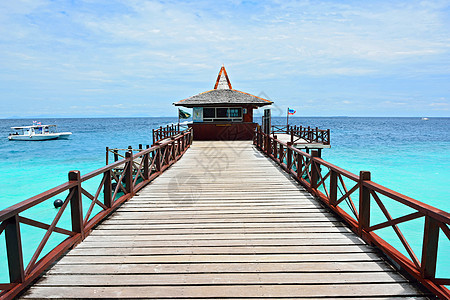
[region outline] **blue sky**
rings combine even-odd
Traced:
[[[171,103],[212,88],[221,65],[225,64],[234,88],[258,95],[265,95],[275,102],[274,112],[284,112],[287,106],[295,108],[301,116],[450,116],[450,1],[173,1],[77,1],[16,0],[0,2],[0,118],[52,116],[60,117],[147,116],[176,116],[176,109]]]

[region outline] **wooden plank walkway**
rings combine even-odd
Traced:
[[[174,298],[182,299],[255,298],[290,299],[313,298],[390,298],[394,297],[423,298],[423,294],[387,264],[374,249],[366,245],[334,216],[323,208],[301,187],[253,147],[250,142],[196,142],[183,158],[123,206],[97,228],[79,245],[65,256],[21,297],[28,299],[47,298],[144,298],[151,299]]]

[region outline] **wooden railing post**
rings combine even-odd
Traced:
[[[83,219],[82,198],[81,185],[80,172],[76,170],[69,172],[68,177],[69,181],[73,181],[78,182],[76,186],[70,189],[70,192],[74,191],[72,197],[70,200],[71,209],[71,213],[72,231],[77,233],[81,233],[82,239],[84,239],[84,228]]]
[[[424,278],[435,278],[437,259],[438,248],[439,234],[439,224],[436,220],[429,216],[425,216],[425,223],[424,232],[422,253],[421,268],[421,273]]]
[[[113,150],[114,154],[114,162],[117,162],[119,160],[118,151],[119,150]]]
[[[278,159],[280,164],[282,164],[284,149],[283,144],[280,143],[279,148],[279,157]]]
[[[314,158],[319,157],[319,154],[317,150],[312,150],[311,153],[311,162],[310,166],[311,170],[311,180],[310,185],[311,183],[311,188],[316,189],[317,187],[319,175],[318,172],[318,166]]]
[[[149,162],[150,154],[148,153],[146,153],[143,157],[142,159],[144,160],[143,167],[143,174],[144,180],[150,179],[149,178],[150,171],[149,168]]]
[[[23,282],[25,278],[24,274],[24,270],[22,248],[20,229],[19,220],[18,215],[15,215],[4,221],[6,224],[5,232],[6,250],[9,271],[10,283],[19,283]]]
[[[359,233],[361,237],[363,231],[370,226],[370,192],[369,188],[365,187],[363,184],[364,181],[371,181],[371,173],[368,171],[360,171],[359,192]]]
[[[161,147],[159,147],[154,151],[156,152],[153,152],[155,156],[156,154],[155,162],[155,168],[157,172],[160,172],[161,170]],[[154,144],[157,146],[159,146],[159,143]]]
[[[105,206],[109,208],[112,207],[112,180],[111,182],[112,175],[112,171],[110,170],[108,170],[104,172],[104,176],[105,180],[104,185],[104,202]]]
[[[296,173],[297,171],[297,176],[296,176],[298,180],[301,178],[300,174],[301,174],[303,167],[304,166],[303,161],[301,156],[302,155],[296,152],[297,160],[297,167],[296,165],[297,170]]]
[[[258,129],[258,134],[257,141],[259,149],[263,150],[262,149],[262,133],[261,133],[262,131],[260,127]]]
[[[164,152],[164,156],[163,161],[164,159],[164,164],[162,165],[168,165],[170,160],[171,146],[171,145],[172,144],[168,143],[165,145],[166,149]]]
[[[172,152],[171,150],[172,156],[172,158],[175,162],[176,158],[176,143],[174,138],[172,135],[171,140],[171,144],[172,150],[171,148]],[[169,158],[169,163],[170,161],[170,156]]]
[[[272,150],[273,154],[273,156],[276,160],[278,153],[277,141],[277,135],[274,135],[274,138],[272,147],[273,151]]]
[[[330,170],[330,194],[329,198],[330,196],[329,202],[330,200],[330,205],[335,206],[337,205],[337,201],[338,183],[338,174],[336,171],[332,170]]]
[[[109,147],[106,147],[106,160],[105,161],[107,166],[109,163]]]
[[[292,142],[288,142],[287,145],[287,150],[286,161],[287,169],[290,170],[292,166],[292,147],[293,143]]]
[[[125,186],[126,191],[132,195],[134,191],[133,190],[133,177],[132,179],[133,171],[133,156],[131,151],[129,151],[125,153],[126,161],[125,170],[124,168],[125,176],[124,174],[126,188]]]

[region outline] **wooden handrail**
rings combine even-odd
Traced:
[[[439,231],[441,230],[450,241],[450,214],[446,212],[394,191],[370,180],[370,172],[362,171],[359,176],[314,156],[297,149],[290,143],[285,143],[271,136],[264,133],[258,128],[255,134],[254,143],[262,152],[275,161],[298,181],[313,195],[319,199],[332,210],[343,218],[357,234],[369,243],[375,245],[423,285],[440,298],[450,299],[450,292],[445,285],[450,283],[450,278],[436,278],[437,258],[437,251],[439,243]],[[424,237],[421,262],[418,258],[397,225],[406,222],[420,218],[425,216]],[[407,215],[393,219],[378,194],[384,196],[417,211],[413,214],[409,210]],[[373,231],[391,226],[408,253],[409,257],[406,256]],[[370,205],[378,204],[388,221],[377,224],[370,224]],[[358,212],[351,196],[357,191],[359,192],[359,199]],[[342,177],[348,178],[355,184],[352,188],[348,189]],[[350,216],[341,206],[347,204],[355,216]],[[341,192],[342,196],[338,197],[338,191],[342,188]],[[372,204],[371,197],[376,201]]]
[[[153,144],[157,143],[168,138],[170,138],[179,134],[187,130],[189,130],[186,125],[174,124],[170,125],[165,126],[167,127],[162,127],[155,129],[152,130],[153,138]]]
[[[90,232],[93,227],[100,222],[147,184],[162,173],[182,156],[190,146],[192,141],[192,131],[188,129],[172,137],[172,139],[143,150],[133,155],[132,151],[126,152],[126,158],[115,162],[81,176],[78,171],[69,171],[69,181],[33,197],[0,211],[0,234],[5,230],[5,236],[10,279],[10,283],[0,283],[0,299],[12,299],[34,280],[57,259],[69,249],[84,239]],[[50,224],[23,217],[18,214],[49,199],[68,191],[68,196],[64,196],[63,204]],[[27,243],[20,237],[20,223],[47,230],[27,267],[24,267],[22,255],[22,245]],[[40,259],[41,254],[52,232],[57,232],[69,236],[52,249]],[[65,209],[71,205],[71,231],[60,228],[57,224]],[[90,193],[85,189],[84,182],[100,175],[102,179],[94,192]],[[83,196],[91,201],[85,217],[81,208],[81,201]],[[89,218],[95,204],[101,208],[100,212]],[[116,176],[113,171],[120,166],[124,166],[122,174]],[[103,203],[98,199],[103,189]],[[133,163],[136,159],[141,159],[139,164]],[[112,181],[116,182],[116,188],[112,186]]]
[[[310,143],[316,142],[314,143],[321,143],[325,145],[330,145],[330,129],[325,130],[317,128],[305,127],[293,125],[272,125],[271,133],[273,134],[282,133],[291,135],[291,139],[295,138],[299,139],[303,139]]]

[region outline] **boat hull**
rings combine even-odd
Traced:
[[[25,141],[40,141],[47,140],[64,139],[68,139],[71,134],[70,132],[65,132],[61,133],[55,133],[45,134],[25,135],[12,135],[8,136],[9,141],[10,140]]]

